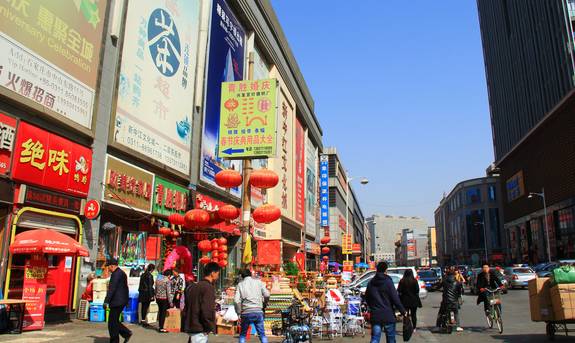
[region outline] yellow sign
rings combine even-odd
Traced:
[[[248,159],[275,156],[277,143],[276,134],[277,98],[277,79],[265,79],[263,80],[253,80],[229,82],[222,83],[218,153],[219,158],[240,159]]]
[[[352,239],[351,234],[344,234],[342,237],[342,252],[344,255],[351,254],[352,254]]]

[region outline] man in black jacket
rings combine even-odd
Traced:
[[[121,335],[124,339],[124,343],[128,342],[133,333],[120,322],[120,316],[122,311],[129,301],[129,292],[127,280],[127,276],[124,271],[119,268],[117,259],[112,258],[107,263],[108,267],[111,272],[110,280],[106,297],[103,305],[109,307],[108,327],[110,338],[110,343],[119,343],[119,336]]]
[[[197,283],[188,285],[185,291],[185,311],[184,330],[190,335],[189,342],[194,343],[208,343],[208,336],[210,332],[215,332],[216,327],[215,318],[216,297],[214,284],[219,278],[220,268],[217,263],[211,262],[204,267],[204,279]]]
[[[387,343],[395,343],[396,327],[396,319],[395,312],[396,308],[403,316],[406,312],[401,302],[392,280],[389,276],[385,274],[388,266],[386,262],[380,262],[377,266],[376,274],[368,284],[365,295],[367,304],[370,311],[370,318],[372,326],[371,343],[379,343],[382,335],[382,328],[385,332]]]
[[[477,279],[476,288],[480,292],[477,300],[477,304],[484,302],[484,309],[486,313],[489,309],[489,304],[487,298],[487,289],[497,289],[501,287],[502,283],[500,279],[495,272],[496,271],[490,270],[489,264],[484,264],[482,267],[482,272],[478,275]]]

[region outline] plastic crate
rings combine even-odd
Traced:
[[[104,322],[107,317],[107,312],[105,312],[102,305],[92,305],[89,310],[90,314],[90,321],[95,322]]]
[[[88,320],[90,316],[90,303],[86,300],[80,300],[80,301],[77,313],[77,319],[82,320]]]
[[[138,315],[137,311],[123,311],[123,321],[126,323],[137,323],[138,321]]]

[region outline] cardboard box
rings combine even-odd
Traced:
[[[550,288],[550,295],[555,317],[556,320],[568,320],[575,319],[575,284],[558,284]]]
[[[217,334],[220,335],[229,335],[233,336],[235,333],[235,326],[229,326],[217,325]]]
[[[550,297],[544,297],[537,294],[529,298],[530,305],[531,321],[550,321],[554,320],[554,310],[551,301]]]
[[[181,309],[172,308],[167,311],[166,319],[164,325],[164,329],[170,332],[180,332],[181,330]]]
[[[94,279],[96,280],[93,280],[92,288],[93,286],[93,291],[107,291],[108,284],[108,280],[106,279]]]
[[[549,278],[542,278],[536,277],[536,278],[528,281],[528,285],[529,295],[530,297],[537,294],[541,293],[541,292],[549,292],[550,287],[551,287]],[[547,297],[549,294],[547,293]]]
[[[93,291],[93,302],[96,303],[103,303],[105,299],[107,292],[108,291]]]

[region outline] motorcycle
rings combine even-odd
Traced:
[[[456,314],[455,312],[456,310],[443,304],[442,304],[439,311],[436,326],[441,329],[445,330],[446,333],[451,334],[453,329],[457,327]]]

